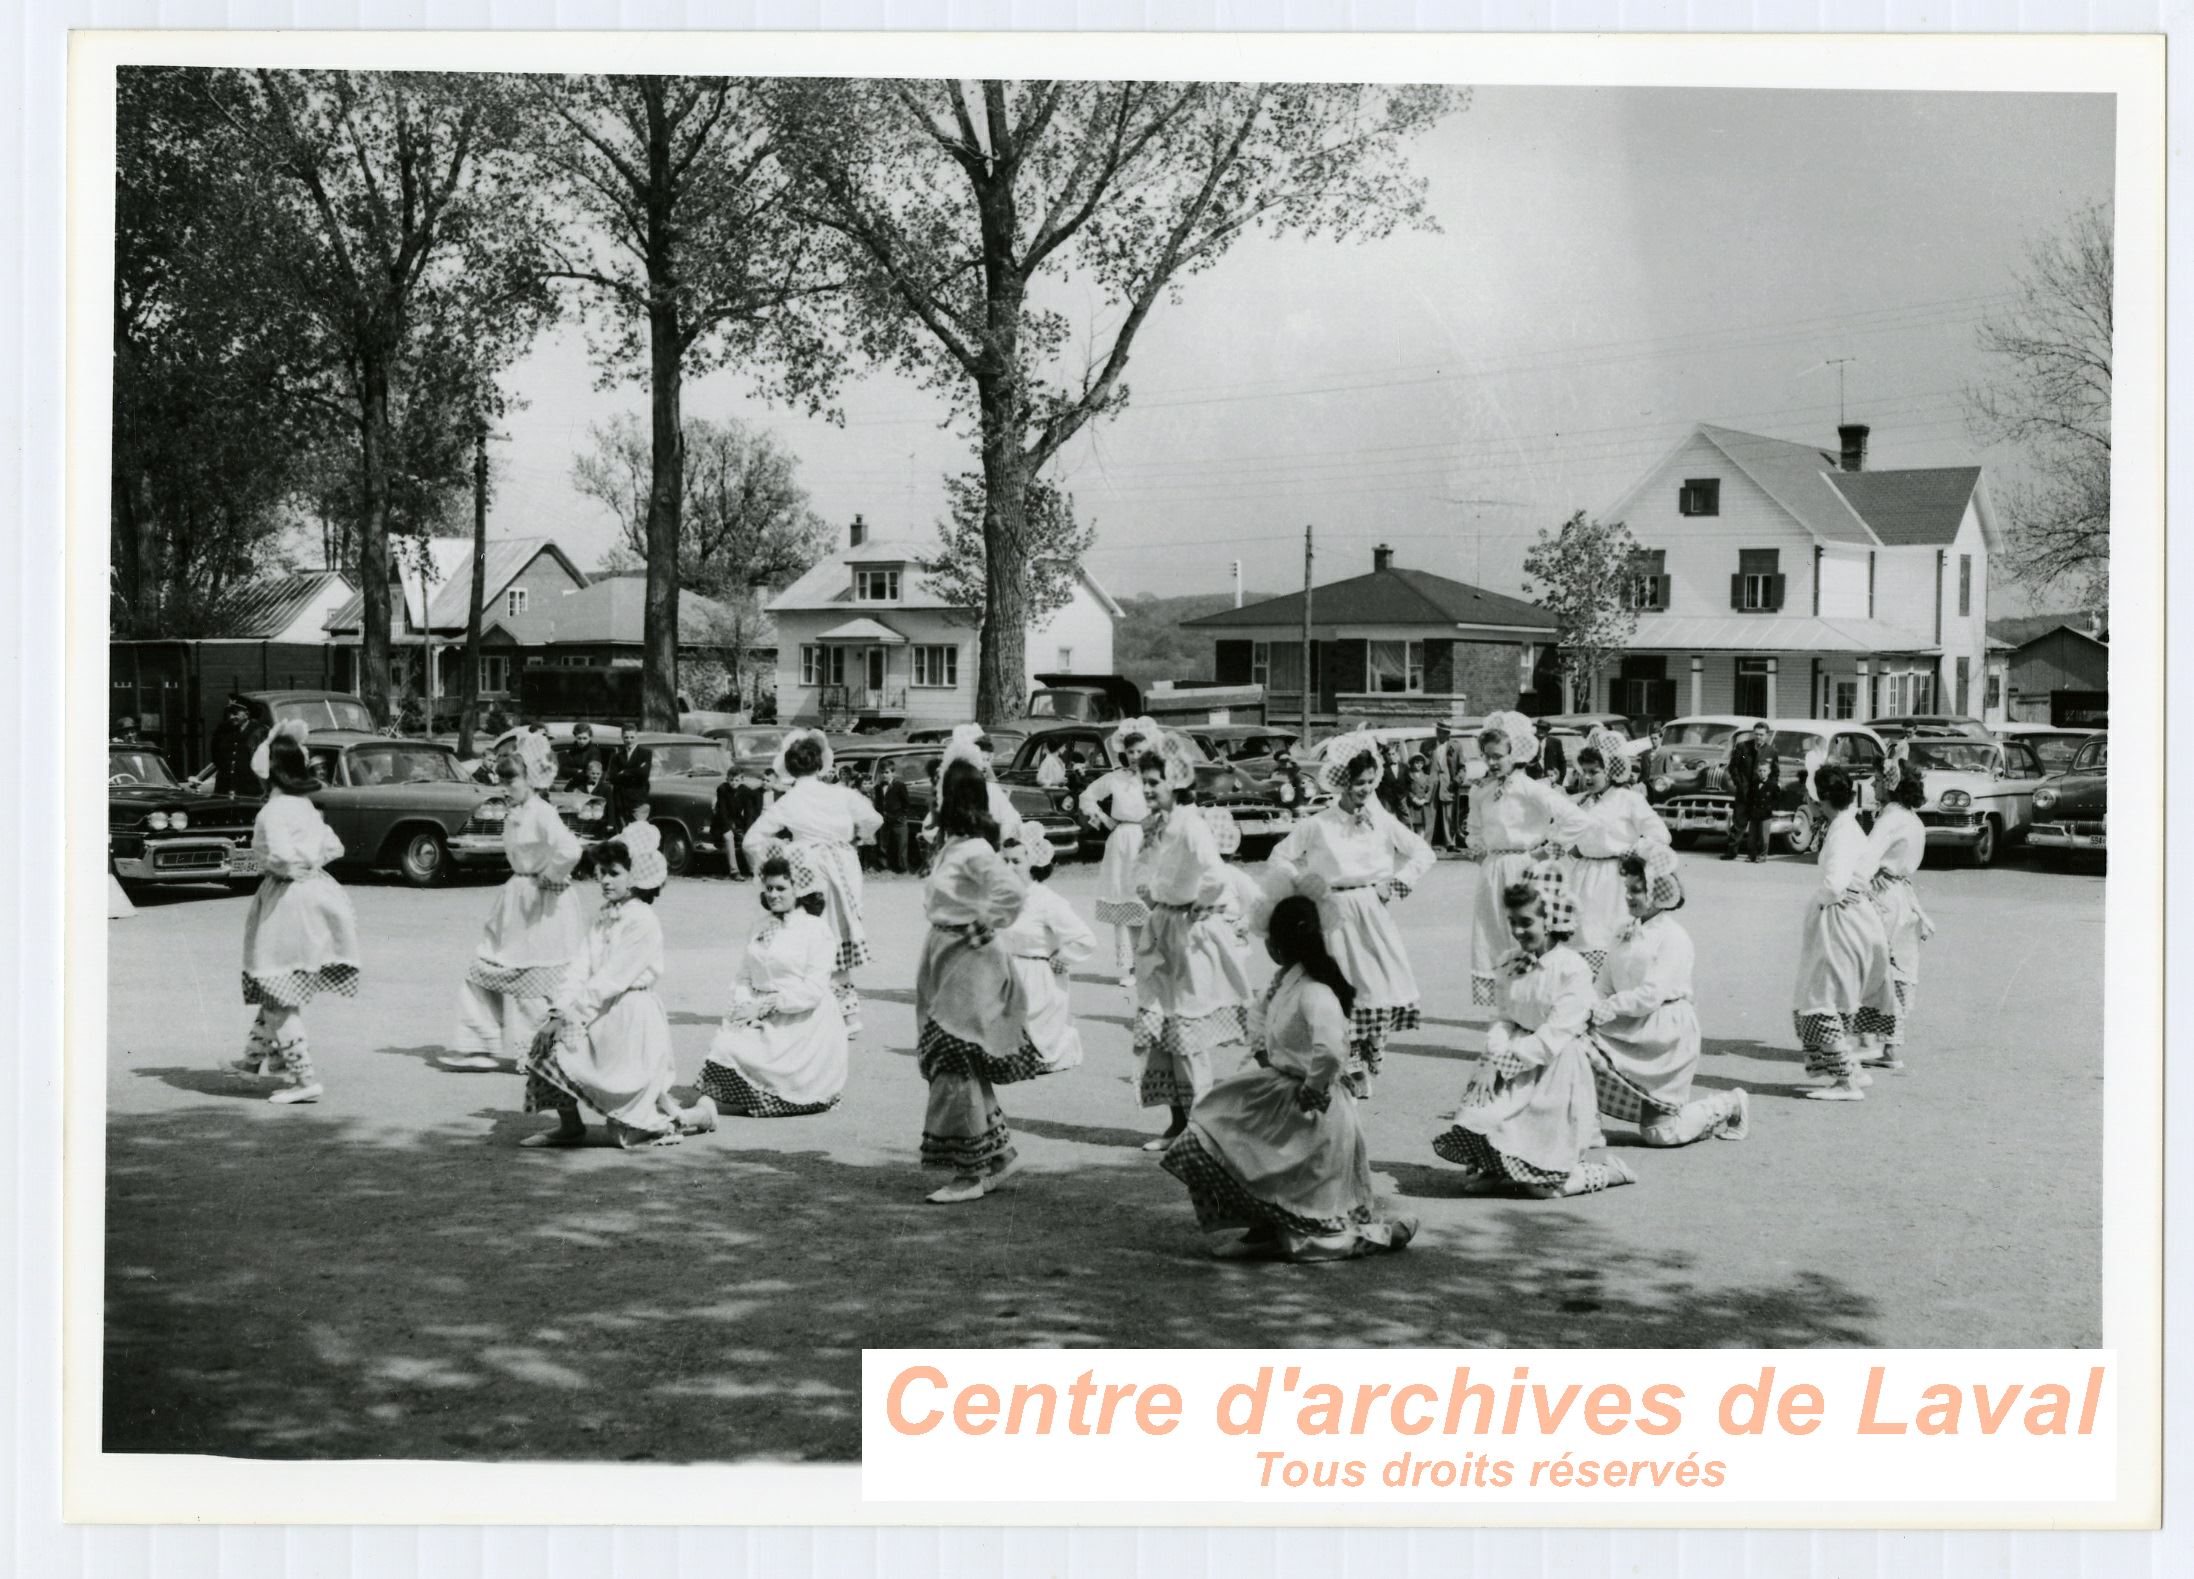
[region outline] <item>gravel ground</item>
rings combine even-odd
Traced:
[[[235,986],[244,898],[163,895],[109,929],[106,1449],[290,1457],[706,1461],[857,1459],[859,1356],[863,1346],[2080,1346],[2099,1342],[2102,880],[2090,872],[1926,870],[1919,885],[1940,930],[1926,952],[1910,1074],[1883,1078],[1865,1104],[1806,1104],[1787,1002],[1809,864],[1722,865],[1710,851],[1684,856],[1707,1047],[1699,1084],[1754,1093],[1751,1140],[1627,1154],[1641,1185],[1568,1202],[1462,1199],[1428,1141],[1456,1100],[1479,1030],[1465,1023],[1472,865],[1443,863],[1405,905],[1402,925],[1427,994],[1423,1028],[1392,1047],[1368,1122],[1375,1166],[1425,1229],[1406,1255],[1315,1268],[1213,1263],[1179,1186],[1138,1148],[1163,1120],[1136,1107],[1124,995],[1098,974],[1074,978],[1088,1059],[1080,1070],[1001,1092],[1028,1170],[998,1195],[955,1209],[925,1206],[911,983],[921,933],[918,883],[872,879],[868,905],[877,960],[861,973],[869,1030],[840,1109],[815,1119],[744,1121],[663,1152],[522,1152],[519,1078],[435,1068],[490,890],[477,882],[426,894],[372,881],[352,886],[369,954],[364,995],[314,1008],[311,1033],[330,1092],[318,1105],[278,1109],[226,1070],[250,1019]],[[753,887],[697,878],[673,882],[658,906],[670,945],[666,997],[682,1078],[696,1074],[754,909]],[[1054,882],[1088,914],[1095,871],[1069,866]]]

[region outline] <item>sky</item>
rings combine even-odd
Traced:
[[[1872,426],[1869,467],[1985,464],[1998,488],[2018,475],[2019,456],[1974,445],[1959,392],[1992,370],[1975,343],[1979,319],[2005,301],[2030,244],[2112,190],[2113,104],[2102,96],[1673,89],[1505,88],[1475,91],[1469,106],[1413,146],[1439,233],[1403,232],[1369,243],[1248,238],[1152,312],[1132,346],[1129,408],[1070,444],[1050,474],[1098,531],[1088,567],[1115,595],[1229,590],[1237,561],[1251,593],[1299,586],[1304,527],[1314,529],[1320,583],[1369,569],[1374,543],[1392,544],[1398,562],[1513,593],[1530,538],[1580,509],[1602,513],[1699,420],[1834,448],[1839,409]],[[967,438],[941,427],[942,399],[888,373],[849,382],[841,428],[759,400],[735,370],[688,383],[686,412],[771,428],[794,453],[815,508],[839,530],[858,511],[878,536],[930,535],[944,512],[943,478],[972,467]],[[612,544],[612,518],[570,483],[593,426],[647,407],[641,383],[600,384],[579,327],[550,333],[505,379],[524,402],[496,446],[495,535],[551,535],[590,568]],[[1070,278],[1058,290],[1083,325],[1112,321],[1096,294]],[[2057,605],[2003,585],[1998,615]]]

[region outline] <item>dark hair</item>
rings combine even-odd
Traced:
[[[1517,882],[1509,885],[1502,890],[1502,902],[1505,911],[1515,911],[1534,906],[1541,906],[1543,911],[1543,900],[1539,888],[1530,882]],[[1557,943],[1567,943],[1573,934],[1568,931],[1557,931],[1549,928],[1548,936]]]
[[[1634,878],[1650,885],[1646,861],[1643,857],[1633,854],[1626,854],[1618,858],[1618,869],[1622,878],[1627,881]],[[1679,897],[1676,903],[1662,908],[1671,910],[1683,907],[1682,889],[1679,881],[1678,888]]]
[[[1925,804],[1927,796],[1924,774],[1908,762],[1902,766],[1899,779],[1890,792],[1890,798],[1894,803],[1916,811]]]
[[[1580,769],[1590,766],[1596,766],[1604,769],[1607,765],[1604,753],[1598,747],[1586,746],[1577,751],[1576,764]]]
[[[957,758],[944,769],[937,799],[936,820],[940,836],[945,839],[974,837],[985,839],[995,851],[1003,843],[999,826],[989,811],[988,782],[978,765],[964,758]]]
[[[1144,751],[1135,763],[1138,776],[1155,771],[1163,781],[1167,776],[1167,765],[1163,756],[1155,751]],[[1184,805],[1193,805],[1196,801],[1196,789],[1192,784],[1172,786],[1175,802]]]
[[[498,755],[495,772],[498,779],[506,781],[522,780],[526,778],[526,767],[514,751],[507,749]]]
[[[1849,773],[1841,766],[1830,764],[1817,769],[1815,776],[1815,788],[1820,799],[1834,810],[1840,812],[1850,807],[1854,801],[1855,793]]]
[[[289,735],[278,735],[269,742],[269,780],[277,788],[291,795],[308,795],[325,787],[299,742]]]
[[[1345,1016],[1352,1013],[1357,993],[1327,949],[1317,904],[1303,895],[1290,895],[1278,901],[1268,922],[1267,933],[1284,964],[1300,966],[1307,975],[1333,992]]]
[[[792,862],[782,854],[774,854],[764,859],[759,872],[759,879],[764,882],[773,877],[782,877],[789,881],[793,878]],[[824,896],[818,891],[795,896],[794,906],[810,915],[819,916],[824,914],[826,906]]]
[[[621,840],[611,839],[594,845],[586,853],[579,864],[579,875],[583,877],[598,877],[605,869],[615,866],[630,872],[633,865],[633,858],[628,848]]]
[[[821,771],[824,749],[823,743],[812,734],[801,734],[788,743],[785,749],[785,764],[787,772],[794,777],[811,776]]]

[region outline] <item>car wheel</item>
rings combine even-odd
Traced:
[[[1804,855],[1811,852],[1817,830],[1815,818],[1810,808],[1801,806],[1793,814],[1791,825],[1785,837],[1786,848],[1792,855]]]
[[[1691,829],[1671,832],[1671,845],[1678,850],[1690,850],[1698,844],[1698,830]]]
[[[667,871],[673,875],[683,875],[692,863],[693,851],[692,840],[683,825],[675,822],[658,823],[660,831],[660,849]]]
[[[423,828],[410,831],[400,836],[396,865],[404,883],[416,888],[433,888],[446,880],[449,866],[448,850],[442,833],[438,829]]]
[[[1998,820],[1993,817],[1985,817],[1981,823],[1978,836],[1969,852],[1969,864],[1976,869],[1986,869],[1994,864],[1998,850]]]

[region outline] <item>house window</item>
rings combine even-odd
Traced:
[[[1057,648],[1057,668],[1064,672],[1073,672],[1073,648],[1068,645],[1062,645]]]
[[[1959,716],[1968,716],[1970,677],[1970,660],[1960,656],[1955,662],[1955,714]]]
[[[1858,684],[1856,678],[1847,679],[1839,678],[1834,681],[1834,698],[1831,716],[1839,720],[1849,720],[1854,718],[1857,710]]]
[[[1679,494],[1679,513],[1685,516],[1719,516],[1719,479],[1686,479],[1681,486]]]
[[[480,661],[480,688],[483,695],[505,695],[508,691],[509,658],[501,655],[483,655]]]
[[[1625,605],[1633,611],[1663,611],[1669,607],[1669,579],[1665,573],[1665,550],[1638,550],[1632,557],[1630,573],[1623,590]]]
[[[1266,684],[1274,691],[1298,694],[1302,691],[1303,652],[1300,642],[1290,643],[1257,643],[1254,647],[1253,664],[1266,664]]]
[[[801,659],[801,685],[806,686],[841,685],[845,684],[844,671],[845,648],[836,646],[802,645],[800,649]]]
[[[1992,670],[1986,675],[1985,690],[1985,709],[1990,712],[1995,712],[2001,705],[2002,673]]]
[[[1386,694],[1420,694],[1423,689],[1423,643],[1419,641],[1370,641],[1368,647],[1370,691]]]
[[[957,684],[957,646],[951,645],[916,646],[912,650],[914,686],[926,688],[955,688]]]
[[[521,587],[512,587],[507,590],[505,595],[506,615],[514,617],[526,614],[529,598],[528,589]]]
[[[1969,616],[1971,612],[1972,574],[1972,555],[1960,555],[1959,564],[1959,581],[1958,612],[1960,616]]]
[[[1732,578],[1731,605],[1734,609],[1751,612],[1771,612],[1780,610],[1783,604],[1785,579],[1779,570],[1779,549],[1741,549],[1738,570]]]
[[[1267,642],[1252,642],[1252,671],[1251,678],[1253,685],[1270,686],[1271,655],[1272,651],[1271,644]]]
[[[894,602],[899,599],[900,573],[897,569],[885,570],[857,570],[854,577],[856,601]]]

